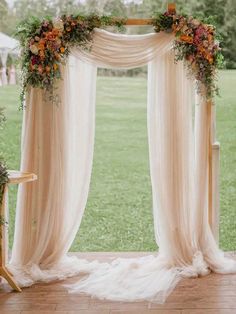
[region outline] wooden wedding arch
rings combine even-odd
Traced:
[[[219,169],[220,147],[219,143],[216,140],[216,126],[215,107],[212,99],[207,100],[207,117],[208,139],[208,211],[209,223],[216,241],[217,243],[219,239]],[[6,245],[7,241],[6,237],[7,227],[5,224],[0,224],[0,234],[1,238],[0,245],[0,276],[4,276],[15,291],[22,291],[15,282],[11,275],[6,268]],[[18,183],[35,180],[37,177],[33,174],[27,174],[27,175],[20,173],[17,174],[17,180],[15,180],[15,176],[16,172],[12,172],[12,177],[9,183]],[[123,24],[129,26],[143,26],[152,25],[153,19],[135,19],[131,18],[126,20]],[[176,13],[176,7],[174,3],[168,3],[168,12],[172,13]],[[5,202],[3,202],[0,211],[4,220],[6,213],[5,206]],[[3,200],[7,199],[7,186],[3,195]],[[115,18],[114,21],[120,21],[124,19],[119,18]]]

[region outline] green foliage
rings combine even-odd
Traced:
[[[4,114],[4,108],[0,108],[0,128],[1,128],[3,124],[6,120],[6,118]]]
[[[8,175],[6,167],[4,162],[1,156],[0,157],[0,207],[2,203],[3,194],[5,186],[5,185],[8,181]],[[3,122],[5,122],[5,116],[3,112],[3,108],[0,108],[0,128]],[[0,215],[0,226],[3,222],[4,223],[2,218]]]
[[[172,32],[173,18],[171,15],[166,15],[161,13],[157,13],[154,17],[154,20],[153,25],[156,32],[166,31],[167,32]]]

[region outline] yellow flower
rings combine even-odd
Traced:
[[[55,62],[53,65],[54,70],[56,71],[58,68],[58,66]]]

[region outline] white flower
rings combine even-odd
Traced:
[[[64,30],[64,26],[63,21],[59,19],[55,19],[53,22],[54,29],[55,28],[59,30],[62,31]]]
[[[33,44],[34,45],[30,45],[30,50],[33,54],[37,55],[38,53],[38,47],[37,46]]]
[[[200,25],[200,21],[199,21],[196,19],[192,19],[191,22],[194,26],[199,26]]]

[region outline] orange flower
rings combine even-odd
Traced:
[[[207,53],[205,57],[211,65],[213,63],[213,59],[212,55],[208,53],[208,55]]]
[[[45,40],[44,39],[40,39],[39,44],[40,45],[45,45]]]
[[[57,36],[59,34],[59,30],[55,28],[53,28],[52,33],[53,35]]]
[[[45,46],[43,44],[39,44],[38,47],[39,50],[45,50]]]
[[[198,46],[197,48],[200,53],[204,53],[205,52],[205,48],[201,46]]]
[[[180,40],[188,43],[193,43],[193,38],[187,35],[182,34],[180,37]]]
[[[210,64],[212,64],[214,60],[213,59],[211,56],[208,60]]]
[[[46,40],[51,40],[51,41],[55,40],[55,37],[53,33],[52,32],[48,32],[48,34],[47,32],[45,36]]]
[[[41,59],[44,59],[45,58],[45,54],[44,51],[40,50],[39,53],[39,57],[40,55]]]
[[[54,70],[56,71],[58,68],[58,66],[55,62],[53,65]]]
[[[51,67],[50,66],[46,66],[45,69],[47,73],[49,73],[51,69]]]
[[[65,47],[61,47],[60,50],[61,53],[64,53],[65,51]]]

